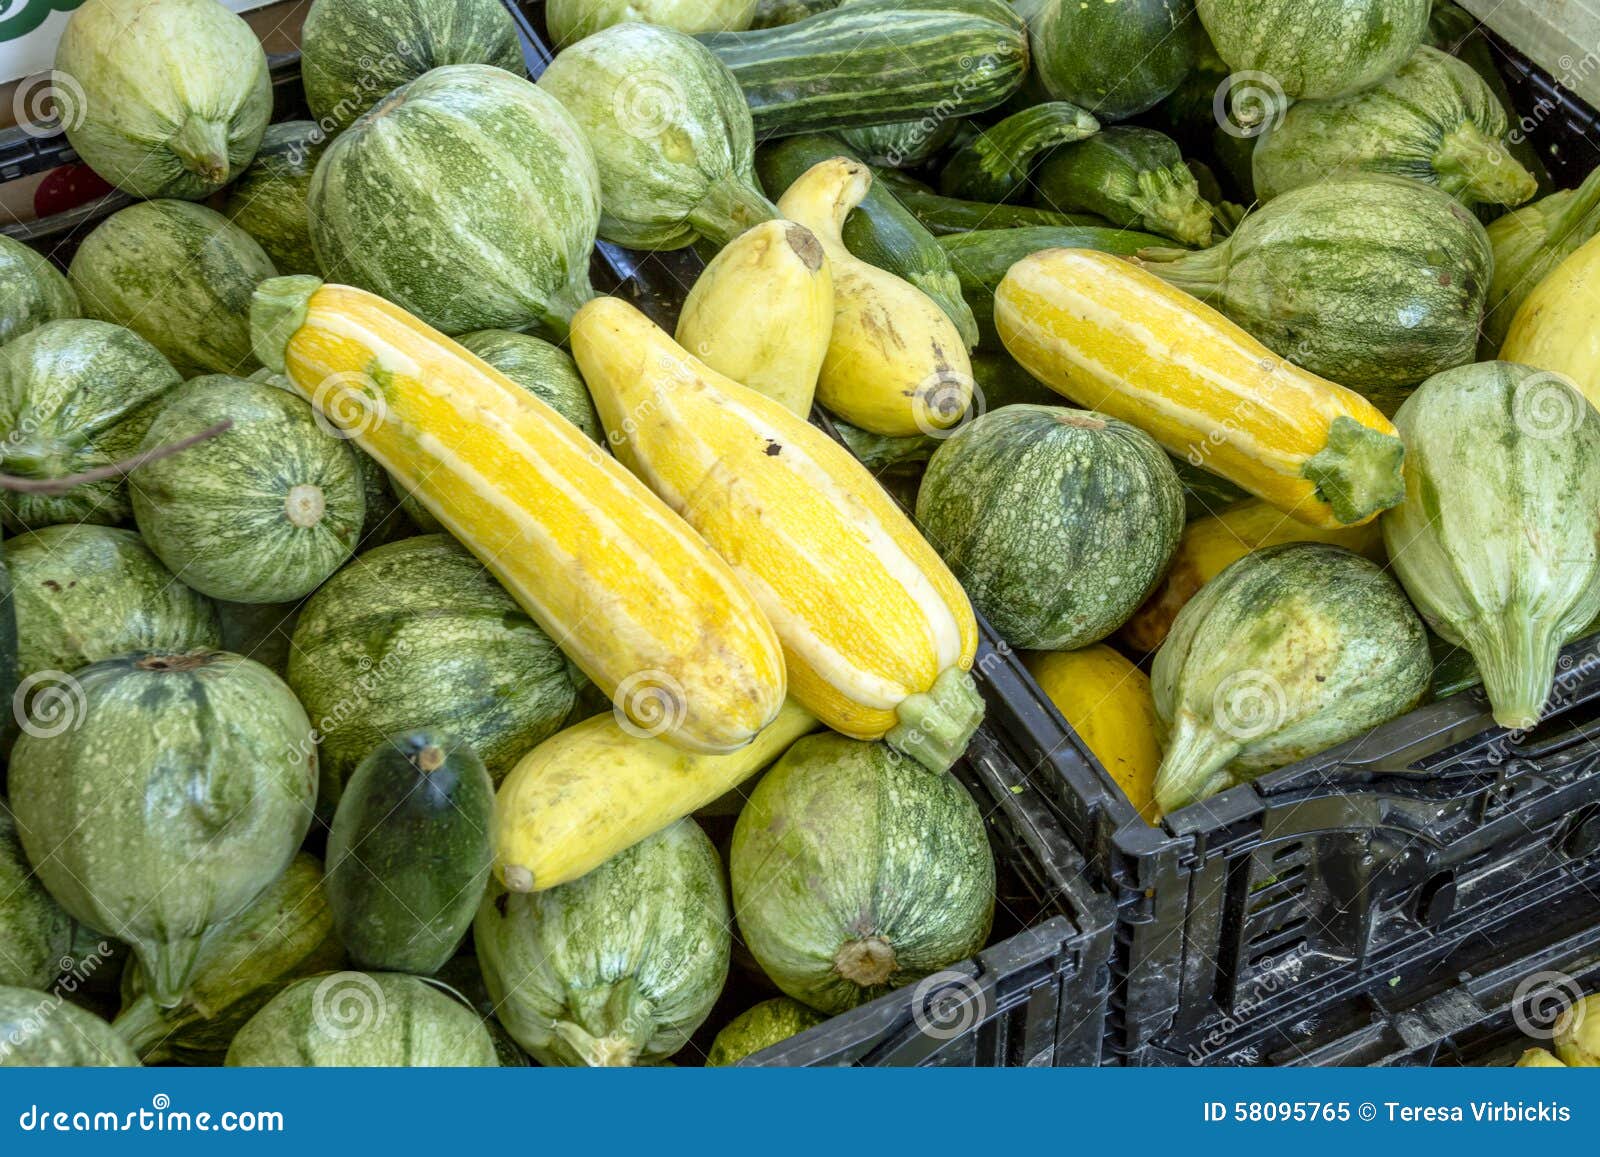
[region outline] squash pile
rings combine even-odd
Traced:
[[[15,696],[0,822],[0,1027],[72,956],[74,1008],[0,1063],[724,1065],[972,957],[993,935],[998,868],[978,802],[952,773],[985,714],[973,671],[981,616],[1004,638],[1146,822],[1365,733],[1425,701],[1438,639],[1471,655],[1500,725],[1538,723],[1564,646],[1600,618],[1600,356],[1591,322],[1600,270],[1596,182],[1541,198],[1537,159],[1508,145],[1500,81],[1444,49],[1451,7],[1418,0],[1134,0],[1114,7],[973,0],[550,2],[555,59],[536,82],[525,75],[514,20],[499,0],[314,0],[303,28],[302,82],[312,119],[274,123],[262,47],[216,0],[88,0],[68,21],[57,66],[77,79],[62,120],[81,158],[137,201],[96,225],[66,268],[0,237],[0,517],[7,530],[0,680]],[[671,331],[589,280],[596,241],[703,256]]]

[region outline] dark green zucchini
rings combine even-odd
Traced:
[[[1029,107],[977,132],[976,136],[951,156],[940,175],[940,190],[947,196],[982,202],[1001,203],[1022,195],[1035,160],[1047,150],[1087,138],[1098,132],[1101,126],[1094,116],[1068,101],[1053,101]]]
[[[854,256],[905,279],[929,296],[956,326],[969,349],[978,342],[977,327],[943,249],[929,231],[902,205],[882,182],[875,180],[857,209],[851,213],[844,226],[843,236],[846,246]],[[763,186],[774,201],[798,177],[816,163],[840,156],[853,157],[851,151],[835,138],[819,134],[804,134],[764,145],[757,153],[757,171]]]
[[[707,34],[700,37],[727,65],[747,97],[758,138],[915,119],[934,112],[946,118],[964,117],[1001,104],[1020,86],[1028,70],[1027,34],[1022,21],[1003,0],[861,0],[777,28]]]
[[[1116,225],[1144,229],[1197,247],[1210,244],[1212,237],[1212,207],[1201,198],[1195,178],[1185,165],[1181,152],[1172,139],[1152,129],[1117,125],[1091,137],[1053,151],[1035,174],[1034,204],[1059,212],[1083,211],[1098,214]]]
[[[839,6],[840,0],[759,0],[750,25],[750,29],[764,29],[785,26]]]
[[[495,790],[484,765],[471,746],[444,732],[426,729],[385,739],[364,759],[346,785],[333,820],[328,844],[327,891],[336,929],[354,964],[364,968],[428,975],[440,968],[454,953],[470,926],[487,882],[492,859],[489,835]]]
[[[1213,514],[1227,506],[1250,497],[1248,493],[1227,480],[1193,465],[1185,458],[1174,455],[1169,455],[1184,491],[1186,522]]]
[[[968,201],[939,194],[920,182],[893,169],[874,167],[874,178],[890,188],[902,205],[916,217],[930,233],[940,236],[983,229],[1019,228],[1041,226],[1105,226],[1109,223],[1102,216],[1065,213],[1027,206]]]
[[[855,154],[870,164],[898,168],[914,168],[929,162],[942,151],[966,122],[952,118],[941,118],[929,116],[917,120],[840,129],[837,135]]]
[[[1033,71],[1053,98],[1078,103],[1108,121],[1119,121],[1149,109],[1165,98],[1185,77],[1194,62],[1198,26],[1192,0],[1046,0],[1028,14]]]

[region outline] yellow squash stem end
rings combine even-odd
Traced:
[[[984,716],[984,704],[970,672],[951,666],[941,673],[928,691],[907,696],[897,708],[898,723],[884,737],[889,746],[912,758],[932,772],[945,772],[960,758]]]
[[[1307,460],[1302,467],[1302,475],[1316,487],[1318,497],[1328,504],[1337,520],[1346,525],[1361,524],[1401,502],[1405,495],[1403,472],[1404,445],[1396,435],[1374,429],[1345,414],[1332,419],[1325,447]]]

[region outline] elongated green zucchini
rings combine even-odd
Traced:
[[[874,180],[890,188],[899,202],[919,220],[931,234],[941,236],[971,231],[1042,226],[1109,226],[1107,219],[1093,214],[1067,213],[1027,206],[970,201],[938,194],[920,182],[893,169],[874,167]]]
[[[779,27],[700,36],[733,72],[751,107],[757,138],[914,119],[935,112],[946,118],[964,117],[1001,104],[1024,82],[1029,60],[1025,25],[1004,0],[862,0]]]
[[[929,162],[945,148],[967,122],[928,116],[916,120],[840,129],[837,135],[855,154],[871,165],[895,168],[914,168]]]
[[[1022,194],[1035,159],[1048,149],[1085,139],[1099,131],[1099,122],[1089,112],[1065,100],[1034,105],[978,132],[975,138],[953,154],[940,175],[940,191],[949,196],[975,201],[1004,202]]]
[[[1154,130],[1132,126],[1118,126],[1056,150],[1041,165],[1035,180],[1035,204],[1057,211],[1085,211],[1100,214],[1116,225],[1140,228],[1174,238],[1186,245],[1207,246],[1212,240],[1212,208],[1201,197],[1194,177],[1184,164],[1179,148],[1170,138]]]
[[[842,233],[847,248],[860,259],[903,278],[927,294],[956,325],[968,349],[978,343],[978,327],[943,248],[926,228],[897,199],[883,183],[875,180],[857,209],[850,214]],[[806,134],[767,144],[760,149],[757,160],[759,178],[771,198],[778,198],[805,170],[822,161],[841,156],[859,160],[839,140],[820,134]]]

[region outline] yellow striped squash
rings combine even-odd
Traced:
[[[686,352],[637,310],[616,298],[587,303],[573,319],[571,346],[620,457],[725,558],[765,610],[783,642],[791,696],[831,728],[858,739],[882,739],[938,771],[954,762],[982,716],[982,705],[968,671],[977,645],[976,623],[967,597],[942,561],[872,477],[844,448],[779,404],[718,374]]]
[[[726,752],[748,743],[778,712],[786,692],[782,653],[772,627],[731,571],[681,519],[558,413],[458,344],[376,295],[306,277],[269,279],[256,289],[251,323],[257,354],[383,467],[477,557],[572,659],[638,726],[691,751]]]
[[[1036,378],[1082,407],[1114,416],[1144,429],[1171,452],[1224,477],[1302,522],[1323,527],[1364,523],[1403,499],[1403,446],[1393,425],[1362,395],[1309,373],[1276,355],[1220,313],[1150,273],[1116,257],[1086,250],[1056,249],[1037,252],[1012,265],[995,293],[995,325],[1008,352]]]

